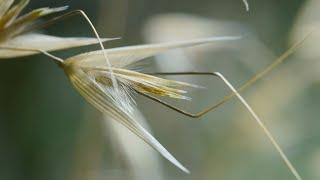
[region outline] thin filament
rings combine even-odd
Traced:
[[[281,157],[284,161],[297,180],[302,180],[301,176],[299,174],[287,157],[275,139],[265,125],[251,107],[232,85],[222,74],[218,73],[215,74],[224,81],[224,82],[237,97],[250,113],[256,121],[258,124],[263,130],[271,142],[279,153]]]

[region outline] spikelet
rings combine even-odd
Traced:
[[[62,62],[62,67],[73,85],[84,98],[101,112],[122,124],[134,133],[175,165],[185,172],[189,172],[186,168],[173,157],[160,143],[139,124],[135,118],[133,111],[136,110],[135,103],[132,95],[136,91],[154,95],[180,99],[189,99],[185,94],[185,88],[190,87],[197,87],[190,84],[161,78],[141,73],[128,69],[128,67],[135,63],[144,59],[172,49],[192,46],[226,40],[236,40],[240,37],[212,37],[214,38],[197,39],[197,40],[145,45],[124,47],[105,50],[112,67],[107,66],[102,50],[82,54],[71,57]],[[118,90],[113,87],[110,75],[110,69],[112,69],[113,74],[118,83]]]

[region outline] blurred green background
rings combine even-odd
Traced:
[[[159,141],[180,161],[191,171],[190,175],[185,174],[165,160],[134,136],[115,124],[110,123],[110,119],[104,118],[93,108],[84,101],[72,87],[63,72],[45,56],[37,55],[32,57],[4,60],[0,62],[0,180],[74,180],[171,179],[175,180],[214,179],[293,179],[293,177],[267,138],[251,117],[238,101],[234,99],[214,111],[196,120],[185,117],[147,99],[136,96],[138,107],[146,119],[145,124]],[[317,30],[320,18],[319,11],[320,2],[316,0],[269,0],[249,1],[250,11],[246,12],[242,0],[89,0],[33,0],[26,10],[40,7],[69,5],[71,9],[82,9],[87,13],[103,37],[121,37],[121,40],[105,44],[108,48],[128,45],[212,36],[233,35],[241,35],[242,39],[236,42],[218,42],[213,45],[174,51],[147,60],[146,69],[157,71],[180,71],[189,70],[218,71],[222,73],[237,87],[270,63],[278,56],[313,29],[316,30],[300,49],[283,64],[242,94],[246,98],[269,128],[304,179],[320,179],[320,154],[319,111],[320,97],[318,93],[320,89],[318,63],[320,55],[317,49],[320,34]],[[192,101],[169,101],[178,106],[196,112],[217,101],[229,92],[222,82],[206,77],[167,77],[201,85],[207,88],[191,90]],[[81,17],[73,17],[40,31],[59,36],[92,36],[92,32]],[[54,53],[58,56],[65,57],[98,48],[94,46]]]

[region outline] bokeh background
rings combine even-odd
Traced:
[[[159,180],[170,179],[174,180],[245,179],[293,179],[293,177],[267,138],[238,100],[234,99],[212,112],[198,119],[192,119],[176,113],[143,97],[136,96],[142,122],[167,149],[191,171],[190,175],[185,174],[165,160],[157,153],[126,130],[98,112],[83,100],[71,86],[62,71],[46,57],[39,55],[20,59],[0,60],[0,179],[7,180],[122,180],[131,179],[148,180],[152,179]],[[242,0],[56,0],[32,0],[26,11],[40,7],[69,5],[71,9],[83,9],[89,16],[103,37],[121,37],[121,40],[106,44],[109,48],[118,46],[225,35],[242,35],[242,40],[231,42],[218,42],[214,44],[169,52],[148,60],[145,68],[151,71],[181,71],[192,70],[221,72],[237,87],[269,64],[293,44],[312,31],[313,32],[300,49],[285,62],[266,77],[255,84],[243,94],[269,128],[279,142],[290,159],[305,179],[320,179],[320,134],[319,130],[320,80],[318,43],[320,38],[318,27],[320,23],[319,12],[320,4],[319,0],[263,0],[249,1],[250,11],[246,12]],[[212,77],[167,77],[206,86],[206,89],[191,90],[192,101],[169,101],[177,106],[196,112],[217,101],[230,92],[221,82]],[[79,17],[73,17],[40,31],[59,36],[92,36],[92,33],[83,19]],[[64,57],[99,48],[94,46],[54,53],[59,56]]]

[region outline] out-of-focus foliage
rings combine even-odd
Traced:
[[[150,179],[150,174],[146,173],[145,177],[141,176],[141,172],[158,172],[154,179],[247,179],[292,179],[292,176],[270,143],[238,101],[232,100],[215,111],[197,120],[185,117],[147,99],[137,96],[137,103],[154,135],[191,171],[190,175],[184,174],[162,158],[151,149],[143,143],[134,148],[131,140],[114,125],[106,124],[102,117],[75,92],[59,68],[45,57],[39,55],[26,58],[0,62],[0,179],[13,180],[52,180],[133,179]],[[103,37],[123,37],[120,41],[107,43],[107,47],[111,47],[150,42],[159,42],[222,35],[242,35],[243,39],[237,42],[216,44],[211,46],[170,52],[153,59],[153,63],[145,64],[149,70],[162,71],[204,70],[221,72],[238,87],[253,75],[271,62],[294,42],[315,29],[303,48],[278,68],[243,94],[268,126],[284,149],[290,159],[305,179],[319,179],[320,153],[318,107],[320,103],[318,63],[317,39],[318,13],[317,8],[319,4],[317,0],[275,0],[249,1],[251,10],[247,13],[241,1],[231,0],[163,0],[159,1],[145,0],[98,0],[42,1],[32,0],[29,9],[47,6],[51,7],[69,5],[71,9],[82,9],[87,12]],[[204,86],[207,88],[191,92],[193,102],[183,102],[169,101],[179,106],[195,112],[218,100],[229,92],[222,83],[215,79],[196,77],[166,77]],[[88,36],[92,34],[89,27],[81,18],[73,17],[42,31],[52,35],[63,36]],[[64,57],[91,50],[95,47],[71,50],[55,54]],[[134,158],[140,158],[139,164],[134,164]],[[140,149],[146,150],[146,156],[141,155]]]

